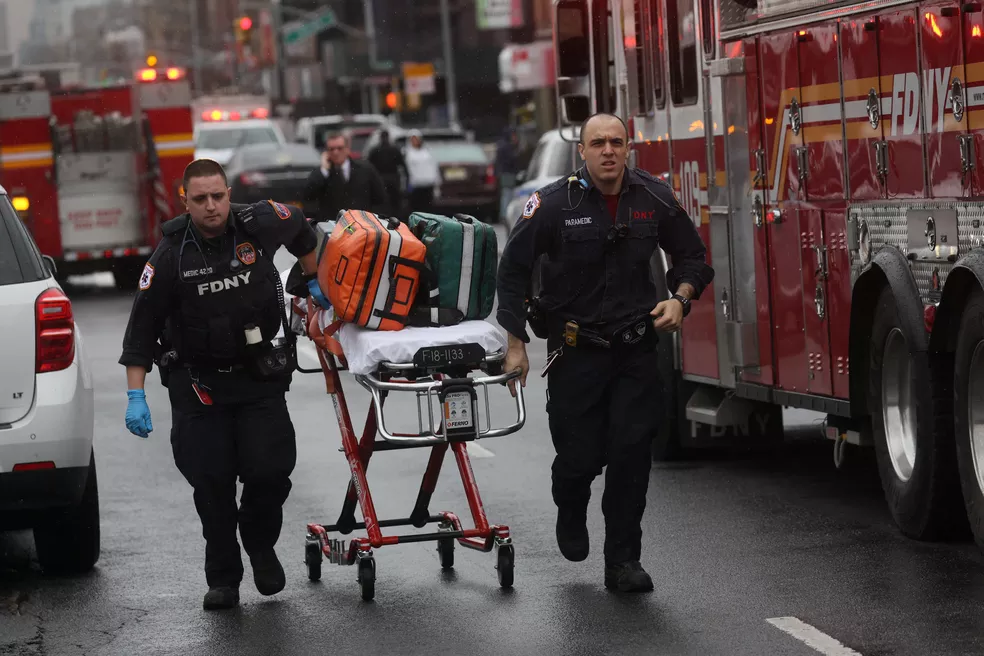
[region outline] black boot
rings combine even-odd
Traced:
[[[239,601],[239,593],[238,588],[225,586],[220,587],[211,587],[204,597],[203,606],[204,610],[212,610],[229,609],[238,605]]]
[[[605,588],[622,592],[651,592],[655,587],[649,574],[644,570],[639,561],[631,561],[614,565],[606,565],[605,572]]]
[[[285,573],[273,548],[255,555],[250,556],[256,588],[263,595],[268,596],[276,594],[283,590],[286,584]]]
[[[585,560],[589,553],[589,537],[586,525],[586,511],[572,511],[561,508],[558,512],[556,531],[557,542],[561,552],[567,560],[577,562]]]

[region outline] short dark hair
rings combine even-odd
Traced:
[[[326,133],[324,139],[324,146],[326,150],[329,141],[337,139],[344,139],[346,146],[350,145],[350,141],[348,135],[341,131],[337,130],[333,130]]]
[[[584,134],[589,122],[596,117],[603,116],[614,118],[620,122],[625,131],[627,141],[629,138],[629,133],[627,125],[623,119],[617,115],[609,112],[596,112],[588,117],[581,123],[579,135],[579,141],[582,145],[584,142]]]
[[[225,172],[222,166],[216,161],[209,159],[196,159],[185,167],[182,180],[182,188],[187,192],[189,183],[192,178],[205,177],[210,177],[216,175],[221,175],[226,186],[228,186],[228,180]]]

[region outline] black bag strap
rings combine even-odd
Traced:
[[[284,337],[292,347],[296,345],[297,337],[289,324],[282,281],[273,259],[267,248],[261,243],[258,249],[262,257],[266,258],[272,268],[278,293],[278,299],[281,323],[284,330]],[[257,240],[258,226],[253,215],[253,205],[233,206],[233,211],[239,224],[248,235]]]
[[[389,259],[390,265],[391,276],[399,264],[415,269],[421,272],[425,272],[429,270],[424,262],[420,262],[399,256],[394,256]]]
[[[415,304],[411,309],[406,319],[406,325],[417,327],[436,327],[452,325],[457,325],[464,319],[464,315],[460,310],[447,308],[435,308],[419,304]],[[433,316],[433,312],[436,309],[437,318],[435,322]]]

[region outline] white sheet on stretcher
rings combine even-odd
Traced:
[[[361,375],[374,373],[382,362],[411,363],[414,355],[421,347],[475,343],[484,347],[487,355],[506,350],[507,343],[503,332],[488,321],[472,320],[451,326],[433,327],[407,327],[398,331],[381,331],[371,330],[345,323],[335,335],[342,347],[350,372]],[[319,323],[322,329],[334,320],[332,311],[319,310]],[[303,321],[295,323],[295,331],[303,333]],[[300,300],[301,307],[306,307],[306,300]],[[291,296],[285,294],[289,305]]]

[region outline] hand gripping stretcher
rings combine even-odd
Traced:
[[[495,551],[499,586],[512,587],[514,572],[514,548],[508,526],[488,523],[466,447],[469,441],[517,433],[526,422],[522,385],[516,384],[516,420],[504,427],[493,427],[489,401],[489,386],[501,386],[519,374],[502,372],[506,345],[500,332],[486,321],[467,321],[457,325],[437,328],[408,328],[398,331],[372,331],[349,324],[332,324],[331,313],[297,298],[292,302],[293,329],[314,341],[329,395],[333,397],[344,453],[353,474],[336,524],[308,523],[305,556],[309,580],[320,580],[322,559],[338,565],[355,565],[363,600],[374,599],[376,571],[373,549],[402,543],[435,541],[442,569],[453,568],[455,541],[468,548],[485,552]],[[378,520],[365,471],[374,452],[431,446],[430,455],[413,510],[407,518]],[[456,514],[445,510],[432,515],[429,506],[448,449],[454,454],[475,526],[466,530]],[[391,393],[414,393],[417,401],[417,434],[390,432],[384,414],[385,401]],[[361,439],[357,441],[338,370],[345,366],[372,397]],[[437,532],[384,536],[381,529],[405,526],[420,528],[437,523]],[[358,528],[368,535],[351,539],[348,545],[332,534],[348,535]],[[479,410],[479,390],[483,391],[485,412],[484,427]],[[363,522],[355,521],[356,503],[360,506]]]

